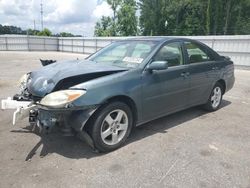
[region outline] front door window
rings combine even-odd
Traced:
[[[168,44],[167,44],[162,47],[157,53],[154,58],[154,61],[167,61],[168,63],[168,67],[183,65],[183,58],[181,46],[181,43],[177,42],[172,43]]]

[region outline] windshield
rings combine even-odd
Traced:
[[[152,41],[121,41],[119,42],[115,42],[101,50],[88,59],[97,63],[103,63],[111,65],[113,65],[126,68],[135,68],[140,65],[139,64],[143,62],[154,48],[156,44],[156,42]]]

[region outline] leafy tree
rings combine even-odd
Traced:
[[[101,20],[100,21],[96,23],[94,34],[96,36],[112,36],[113,32],[112,31],[113,27],[112,29],[112,19],[109,17],[102,16]]]
[[[0,24],[0,34],[12,34],[33,35],[44,36],[48,36],[65,37],[81,37],[81,35],[74,35],[70,33],[66,32],[62,32],[59,34],[52,34],[52,32],[48,29],[46,29],[46,28],[42,31],[31,29],[23,30],[19,27],[13,26],[4,26]]]
[[[137,25],[136,8],[136,4],[135,0],[109,0],[107,1],[111,7],[113,11],[113,17],[105,17],[103,16],[100,21],[97,22],[95,26],[95,36],[118,36],[116,35],[123,36],[127,36],[136,35],[137,33]]]
[[[207,20],[206,18],[206,34],[209,34],[210,32],[210,27],[211,19],[210,21],[211,9],[211,0],[208,0],[207,10],[206,14],[207,12],[206,16]]]
[[[140,8],[141,12],[140,21],[140,26],[142,30],[142,34],[145,35],[161,35],[165,34],[166,30],[165,25],[166,20],[167,20],[165,12],[167,4],[167,1],[161,0],[140,0],[138,4]]]
[[[107,3],[110,5],[113,12],[112,24],[112,28],[111,30],[112,36],[116,36],[117,32],[116,24],[117,16],[118,9],[122,1],[123,0],[107,0]]]
[[[61,37],[74,37],[74,35],[70,33],[66,32],[62,32],[58,35]]]
[[[29,29],[25,32],[29,35],[38,35],[39,31],[40,30]]]
[[[141,30],[143,35],[207,35],[214,34],[212,35],[223,34],[250,34],[250,24],[249,20],[250,10],[250,0],[240,0],[236,1],[232,0],[202,0],[198,1],[194,0],[139,0],[139,7],[141,12],[140,19],[140,24]],[[166,19],[168,23],[167,28],[165,25]]]
[[[236,34],[250,34],[250,16],[249,18],[250,12],[250,1],[248,0],[241,0],[237,5],[235,8],[235,14],[238,16],[234,17],[235,23],[235,25],[233,29],[233,33]]]
[[[117,17],[118,17],[117,24],[117,28],[119,35],[126,36],[132,36],[137,34],[137,25],[136,8],[136,4],[135,0],[123,0],[122,5],[121,3],[121,8],[119,9]]]
[[[52,34],[52,33],[49,29],[45,28],[36,35],[41,36],[51,36]]]
[[[205,35],[206,31],[205,24],[206,19],[206,15],[204,13],[206,9],[205,5],[202,1],[196,2],[198,1],[193,2],[191,1],[187,1],[183,3],[178,13],[177,12],[178,21],[175,25],[171,25],[171,27],[175,27],[176,29],[170,34],[179,35]]]
[[[0,23],[0,34],[26,34],[26,31],[23,30],[19,27],[13,26],[9,26],[1,25]]]

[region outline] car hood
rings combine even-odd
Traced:
[[[82,61],[83,60],[75,60],[71,61],[64,61],[51,64],[44,67],[36,71],[30,72],[30,77],[28,83],[28,91],[34,96],[42,97],[51,92],[64,89],[67,89],[72,86],[94,79],[127,70],[127,69],[115,66],[109,65],[105,65],[86,60]]]

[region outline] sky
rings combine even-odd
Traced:
[[[42,0],[43,4],[43,12],[44,27],[50,29],[53,33],[68,32],[75,34],[86,36],[93,36],[95,23],[103,16],[112,16],[112,11],[110,7],[105,0]],[[41,0],[0,0],[0,24],[5,25],[12,25],[20,27],[23,29],[34,28],[34,19],[35,23],[36,29],[41,29],[40,6]]]

